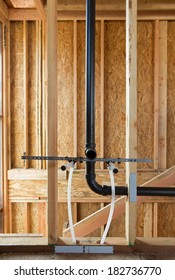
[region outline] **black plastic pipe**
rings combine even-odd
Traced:
[[[85,154],[87,158],[92,159],[96,158],[95,131],[95,8],[96,0],[87,0],[86,3],[86,143]]]
[[[95,10],[96,0],[86,0],[86,139],[85,154],[87,158],[92,159],[96,159],[95,130]],[[86,162],[86,180],[91,190],[96,193],[104,196],[111,195],[111,187],[107,186],[102,186],[96,181],[95,168],[95,162]],[[175,196],[175,188],[146,187],[137,187],[137,196]],[[125,186],[115,186],[115,195],[128,195],[128,188]]]

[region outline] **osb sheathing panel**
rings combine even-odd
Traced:
[[[125,26],[124,22],[114,22],[110,21],[105,23],[105,56],[104,67],[105,83],[104,92],[105,96],[104,103],[105,104],[104,117],[105,122],[104,129],[105,138],[104,136],[105,157],[125,157],[125,105],[126,101],[125,80]]]
[[[21,160],[21,156],[24,152],[24,102],[23,79],[23,22],[11,22],[10,43],[10,55],[11,63],[10,68],[11,74],[10,87],[11,93],[10,91],[11,99],[11,147],[12,155],[11,153],[12,163],[12,168],[19,167],[23,167],[23,161]]]
[[[24,203],[12,203],[11,212],[12,210],[12,233],[25,233],[25,216],[24,205],[25,207]]]
[[[168,65],[167,68],[168,72],[167,73],[168,77],[167,78],[168,93],[167,100],[167,152],[167,166],[168,168],[174,165],[175,163],[175,111],[175,66],[174,68],[175,62],[175,22],[171,21],[172,22],[168,22],[168,51],[167,56],[168,54],[167,61]]]
[[[65,21],[66,22],[58,22],[58,55],[57,59],[58,63],[58,119],[58,155],[63,156],[73,156],[73,139],[74,125],[73,127],[74,120],[73,116],[74,108],[74,103],[73,80],[73,23]],[[61,164],[59,161],[58,165],[60,166]]]
[[[153,45],[154,37],[154,26],[152,22],[142,22],[138,22],[138,66],[137,64],[138,70],[138,113],[137,117],[138,135],[138,157],[142,158],[146,158],[153,159],[154,157],[153,151],[154,139],[154,71],[154,43]],[[153,163],[139,163],[137,168],[153,168]]]
[[[84,21],[80,21],[79,23],[78,21],[77,32],[77,94],[78,104],[77,109],[78,129],[78,137],[77,141],[78,151],[78,156],[80,156],[84,155],[85,145],[85,23]]]
[[[36,131],[36,116],[37,118],[36,111],[36,98],[37,100],[36,91],[36,23],[34,22],[28,22],[28,101],[29,99],[28,106],[28,141],[29,147],[28,147],[30,156],[31,155],[36,155],[36,142],[37,136]],[[36,166],[36,161],[29,161],[29,167],[31,168],[35,168]]]
[[[173,203],[170,204],[164,203],[158,205],[158,236],[161,237],[175,237],[175,224],[174,220],[175,206]]]

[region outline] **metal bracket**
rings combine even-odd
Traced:
[[[112,254],[114,253],[113,248],[113,246],[84,246],[78,245],[80,246],[55,246],[55,253],[61,254],[62,253],[72,253],[77,254],[75,253],[92,254]]]
[[[129,201],[132,202],[136,202],[137,200],[137,175],[136,173],[132,173],[130,174],[129,183]]]

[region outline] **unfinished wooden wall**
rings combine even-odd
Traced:
[[[10,88],[11,102],[10,106],[11,126],[11,165],[15,175],[9,177],[9,195],[11,212],[10,232],[27,232],[35,233],[46,232],[46,221],[44,216],[46,211],[46,179],[44,171],[46,167],[45,163],[30,162],[27,168],[31,168],[35,169],[28,180],[25,180],[25,174],[22,179],[14,169],[27,167],[20,159],[24,151],[32,155],[41,154],[46,154],[46,141],[45,137],[46,117],[45,88],[47,84],[46,78],[43,72],[44,66],[43,27],[40,22],[27,22],[27,36],[28,44],[26,50],[24,46],[24,22],[11,22],[10,51],[11,65],[10,78],[11,76]],[[142,183],[156,175],[155,170],[167,168],[174,165],[175,127],[175,100],[174,96],[175,80],[174,70],[175,50],[175,22],[157,23],[153,21],[139,21],[138,26],[138,120],[137,124],[138,132],[138,157],[156,159],[158,164],[152,163],[138,164],[138,168],[146,170],[140,174]],[[98,156],[115,157],[125,157],[125,25],[124,21],[106,21],[102,20],[96,22],[96,110],[96,136],[97,152]],[[58,146],[58,156],[69,156],[73,155],[83,156],[85,145],[85,21],[58,21]],[[164,204],[152,205],[138,205],[138,221],[137,236],[144,236],[145,209],[154,212],[158,211],[157,224],[159,236],[175,236],[175,229],[163,226],[167,223],[172,224],[174,219],[173,210],[173,205]],[[90,195],[82,174],[77,172],[77,179],[74,184],[74,188],[79,190],[78,194],[74,201],[74,218],[75,222],[87,216],[105,205],[110,200],[100,202],[100,198],[90,203],[85,197]],[[64,223],[67,219],[67,207],[63,194],[59,198],[59,219],[60,223],[58,235],[61,235]],[[117,220],[113,222],[108,236],[124,236],[124,215]],[[97,164],[97,168],[102,169],[99,181],[110,181],[103,165]],[[26,103],[24,87],[25,78],[23,73],[27,71],[28,102]],[[158,136],[157,127],[167,125],[167,133],[165,130],[163,136]],[[161,34],[166,31],[167,24],[167,48],[161,40]],[[161,92],[167,97],[167,104],[159,105]],[[124,184],[126,178],[124,174],[116,180],[118,184]],[[67,180],[59,181],[59,187],[66,189]],[[92,236],[100,236],[102,230],[98,229]],[[28,129],[25,128],[25,117],[27,113]],[[84,169],[84,164],[79,164],[77,169]],[[27,69],[25,69],[25,55],[27,55]],[[41,174],[35,173],[36,169],[41,169]],[[151,174],[146,171],[155,169]],[[28,143],[27,151],[23,148]],[[167,116],[167,124],[165,119],[161,116]],[[125,168],[123,163],[119,168]],[[167,67],[167,72],[162,69]],[[159,100],[157,106],[155,100]]]

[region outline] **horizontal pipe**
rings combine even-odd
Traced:
[[[175,188],[157,187],[139,187],[138,185],[137,190],[137,196],[175,196]],[[128,195],[128,188],[125,186],[116,186],[115,189],[115,195]],[[104,195],[111,195],[111,187],[109,186],[103,186],[102,190],[103,189],[101,194]]]

